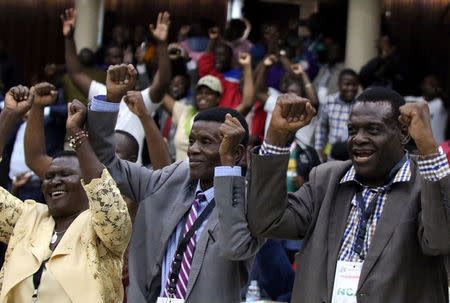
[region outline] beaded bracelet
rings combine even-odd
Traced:
[[[88,132],[83,130],[79,132],[72,136],[69,136],[68,141],[70,147],[75,151],[79,148],[79,146],[86,140],[81,140],[88,137]]]

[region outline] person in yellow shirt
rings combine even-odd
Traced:
[[[43,181],[42,189],[47,205],[41,204],[31,200],[21,201],[0,187],[0,240],[8,245],[4,265],[0,273],[1,290],[0,295],[0,303],[43,302],[49,303],[82,302],[121,302],[123,295],[121,276],[123,254],[128,244],[131,232],[131,223],[126,204],[112,178],[96,157],[87,139],[88,134],[81,129],[87,114],[85,109],[79,101],[75,100],[69,106],[69,112],[66,125],[71,145],[75,152],[66,152],[54,157]],[[5,97],[5,108],[0,114],[0,155],[13,125],[31,108],[35,92],[23,86],[12,87]]]

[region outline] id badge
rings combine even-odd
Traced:
[[[361,271],[363,263],[361,262],[354,262],[338,261],[337,264],[334,282],[332,298],[332,303],[357,303],[356,294],[360,276]]]
[[[157,303],[183,303],[185,302],[184,299],[175,298],[159,297],[157,299]]]

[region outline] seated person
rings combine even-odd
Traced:
[[[76,101],[71,104],[66,126],[74,152],[64,152],[54,157],[46,173],[42,188],[47,205],[28,200],[24,202],[14,197],[4,189],[0,187],[0,240],[8,245],[5,262],[2,269],[3,283],[0,295],[0,302],[25,302],[34,300],[45,302],[117,302],[122,300],[123,290],[121,283],[122,258],[131,234],[131,222],[124,202],[117,187],[108,172],[97,159],[87,139],[87,133],[81,130],[87,115],[81,103]],[[6,96],[5,110],[0,113],[0,152],[3,151],[5,140],[14,125],[29,109],[33,101],[33,96],[26,87],[20,86],[11,89]]]

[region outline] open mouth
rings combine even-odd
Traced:
[[[358,150],[353,150],[352,152],[354,161],[360,164],[364,163],[370,160],[373,155],[376,152],[372,151]]]
[[[54,191],[50,193],[49,194],[50,198],[55,199],[59,198],[63,196],[67,193],[67,191],[59,190],[55,191]]]

